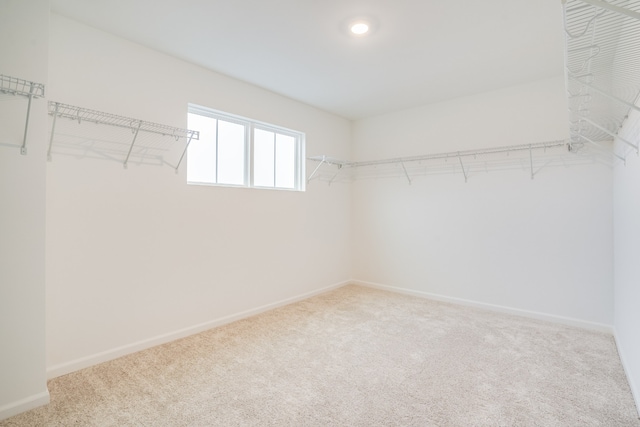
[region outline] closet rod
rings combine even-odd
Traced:
[[[18,95],[27,97],[28,101],[23,139],[20,152],[23,156],[27,154],[26,144],[32,100],[34,98],[44,97],[45,86],[41,83],[37,83],[18,78],[0,74],[0,92],[14,95]]]
[[[49,101],[49,114],[53,116],[53,122],[47,155],[49,162],[51,159],[51,150],[55,133],[56,121],[60,117],[79,121],[77,123],[88,122],[129,129],[134,135],[123,163],[124,168],[126,168],[139,132],[144,132],[173,137],[176,141],[182,138],[187,140],[186,145],[178,162],[175,168],[176,174],[188,147],[192,140],[199,140],[199,131],[179,128],[137,119],[70,105],[52,101]]]
[[[359,161],[351,162],[339,160],[325,156],[320,156],[308,157],[308,160],[320,162],[326,164],[335,165],[341,168],[346,167],[353,168],[394,164],[402,164],[421,161],[451,159],[481,155],[507,153],[521,151],[528,151],[534,149],[544,149],[568,145],[565,140],[554,140],[554,141],[517,145],[468,150],[404,157],[400,157],[369,161]]]
[[[181,138],[188,138],[199,139],[199,132],[193,130],[183,129],[166,125],[113,114],[52,101],[49,101],[49,115],[76,120],[80,123],[84,121],[98,124],[102,124],[129,129],[134,133],[138,130],[150,133],[159,134],[163,136],[172,136],[177,140]]]

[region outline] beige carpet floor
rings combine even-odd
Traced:
[[[610,335],[355,286],[347,286],[328,293],[225,326],[51,380],[49,384],[51,404],[0,422],[1,427],[23,426],[640,426],[631,393]]]

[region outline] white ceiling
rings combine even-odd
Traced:
[[[563,72],[563,50],[561,4],[559,0],[190,0],[51,0],[52,11],[138,43],[351,119],[356,119],[559,75]],[[372,17],[378,22],[374,33],[364,38],[349,36],[343,29],[346,19],[363,15]]]

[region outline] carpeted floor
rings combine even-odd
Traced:
[[[346,287],[251,318],[51,380],[49,384],[51,404],[0,422],[2,426],[437,426],[640,426],[631,393],[610,335],[355,286]]]

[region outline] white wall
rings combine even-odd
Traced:
[[[53,160],[47,167],[47,361],[50,377],[208,327],[291,298],[311,293],[350,279],[350,187],[332,188],[311,183],[305,192],[277,191],[186,185],[186,168],[182,167],[177,176],[170,167],[130,164],[126,171],[119,161],[79,158],[57,154],[54,145]],[[350,149],[350,121],[117,38],[54,14],[51,18],[50,95],[52,100],[185,128],[187,103],[194,103],[305,132],[308,156],[329,152],[347,156]]]
[[[0,136],[0,326],[0,419],[48,401],[44,374],[57,375],[205,328],[344,281],[350,277],[410,291],[565,318],[596,326],[613,324],[613,286],[611,169],[600,164],[543,169],[532,182],[524,171],[506,171],[472,176],[467,184],[458,174],[415,178],[411,187],[399,178],[330,186],[312,182],[306,193],[186,186],[184,166],[177,176],[167,166],[133,165],[126,171],[119,162],[58,155],[45,167],[47,128],[44,100],[34,101],[28,156],[19,156],[24,102],[2,98]],[[558,78],[358,121],[352,126],[343,119],[119,39],[53,14],[50,34],[48,0],[22,1],[0,0],[0,73],[47,83],[47,45],[51,36],[49,99],[184,127],[188,101],[307,132],[307,155],[327,154],[360,160],[551,140],[567,137],[563,80]],[[637,337],[639,293],[637,259],[640,253],[638,186],[640,162],[631,155],[626,167],[616,167],[614,191],[615,223],[615,334],[636,399],[640,382],[640,347]],[[46,251],[46,358],[45,362],[45,247]]]
[[[0,420],[20,412],[48,402],[49,398],[46,386],[45,365],[45,171],[46,103],[44,99],[34,100],[27,141],[28,155],[20,155],[26,116],[26,98],[0,94]],[[46,84],[47,76],[47,58],[49,5],[47,0],[34,0],[26,2],[18,0],[0,0],[0,74],[7,75]]]
[[[408,291],[484,305],[598,328],[609,329],[613,321],[612,256],[612,174],[610,165],[595,163],[542,169],[532,181],[527,169],[473,174],[466,184],[462,175],[432,175],[414,178],[411,186],[403,177],[374,180],[357,180],[353,188],[353,235],[354,277],[360,281],[404,289]],[[354,155],[358,161],[565,139],[568,134],[564,81],[560,77],[358,121],[354,125]]]
[[[640,411],[640,213],[640,160],[634,152],[628,152],[626,166],[621,162],[617,164],[614,170],[614,252],[615,256],[614,271],[615,293],[615,332],[618,348],[637,406]],[[640,144],[640,114],[632,112],[620,134],[636,144]],[[621,143],[617,150],[621,153],[626,149]]]

